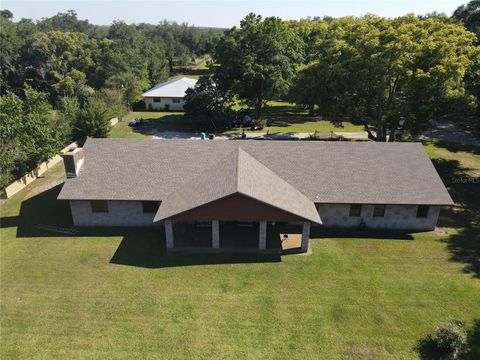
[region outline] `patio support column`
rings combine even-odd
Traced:
[[[212,223],[212,248],[219,248],[219,221],[217,220],[213,220]]]
[[[302,252],[306,252],[308,250],[308,246],[310,234],[310,222],[304,222],[303,225],[301,243],[301,248]]]
[[[259,232],[259,249],[263,250],[266,249],[266,238],[267,222],[265,221],[260,221]]]
[[[165,224],[166,242],[166,248],[169,249],[173,248],[174,246],[173,228],[172,224],[172,220],[165,220]]]

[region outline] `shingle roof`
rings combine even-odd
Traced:
[[[183,77],[170,80],[166,82],[157,84],[151,89],[142,94],[143,97],[178,97],[183,98],[187,89],[195,87],[197,80],[189,78]]]
[[[240,147],[259,162],[313,201],[317,203],[407,204],[452,205],[452,201],[445,187],[420,143],[329,142],[303,141],[213,140],[178,140],[88,139],[84,146],[85,160],[79,177],[67,179],[58,199],[92,200],[96,199],[119,200],[162,200],[193,179],[204,170],[213,166],[228,153]]]
[[[236,193],[239,193],[310,221],[321,223],[319,215],[313,202],[295,188],[251,156],[239,146],[222,158],[212,166],[195,175],[190,181],[177,189],[164,199],[154,221],[159,221]]]

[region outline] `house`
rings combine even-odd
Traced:
[[[185,102],[184,97],[187,89],[195,87],[198,80],[184,77],[183,77],[170,80],[166,82],[157,84],[151,89],[142,94],[146,106],[146,110],[169,110],[182,111]]]
[[[311,225],[326,228],[356,228],[416,231],[427,231],[435,229],[441,206],[454,204],[445,187],[420,143],[326,142],[302,141],[214,140],[143,140],[121,139],[88,139],[82,149],[65,154],[68,177],[57,199],[69,200],[74,226],[165,226],[167,248],[174,248],[176,228],[182,224],[208,224],[211,228],[211,247],[221,247],[223,223],[253,223],[258,229],[258,247],[265,250],[267,233],[276,223],[293,224],[302,229],[302,251],[307,249]],[[81,166],[75,165],[78,161],[84,162]]]

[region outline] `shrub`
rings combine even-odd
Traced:
[[[89,136],[99,138],[103,138],[107,137],[111,127],[111,122],[110,120],[113,116],[111,108],[102,99],[95,97],[91,97],[88,101],[85,108],[80,111],[74,123],[74,136],[79,139]]]
[[[260,118],[256,120],[256,126],[261,129],[265,128],[267,125],[267,120],[266,118],[262,116],[261,118],[260,116]]]
[[[466,351],[467,345],[467,334],[465,330],[464,325],[462,322],[454,320],[449,320],[439,326],[434,333],[431,338],[433,344],[437,350],[443,354],[448,355],[453,359],[457,359],[460,355]]]

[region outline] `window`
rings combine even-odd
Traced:
[[[172,102],[175,103],[180,103],[180,98],[172,98]]]
[[[419,205],[417,208],[417,212],[416,217],[419,218],[426,218],[428,216],[429,206],[427,205]]]
[[[375,217],[384,217],[385,211],[385,205],[376,205],[374,206],[373,215]]]
[[[157,103],[161,102],[161,98],[159,97],[154,97],[153,100],[153,102]]]
[[[349,216],[352,217],[357,217],[361,216],[361,204],[351,204],[350,207],[350,212]]]
[[[158,211],[160,204],[160,202],[156,201],[142,201],[143,214],[144,213],[155,213]]]
[[[93,200],[89,203],[91,203],[91,208],[93,213],[108,213],[108,201],[104,200]]]

